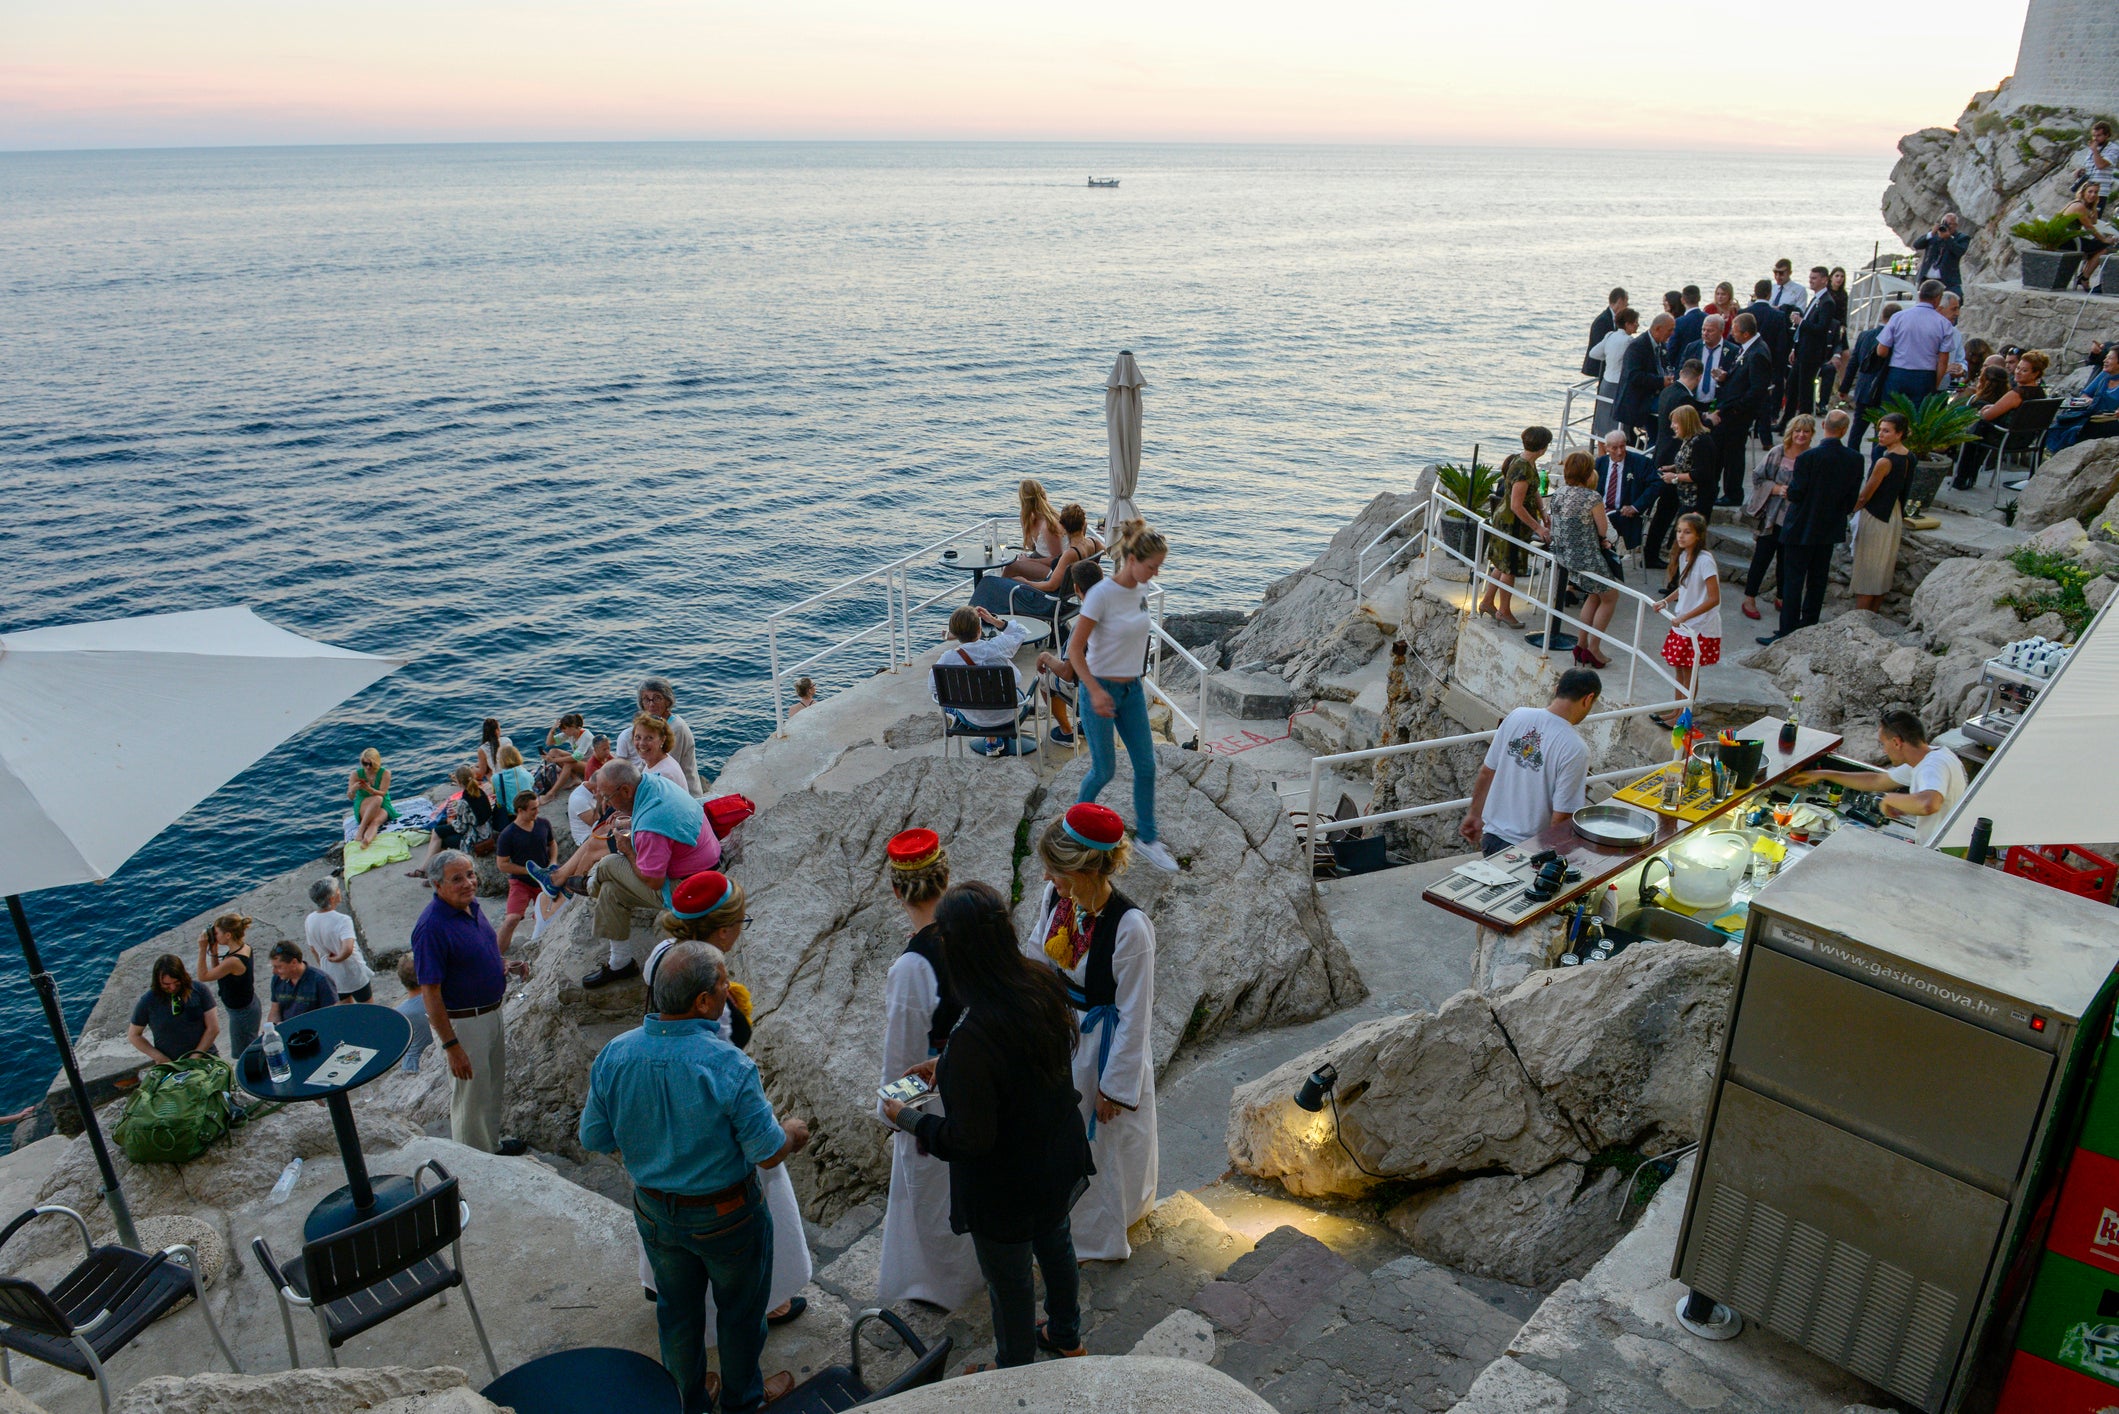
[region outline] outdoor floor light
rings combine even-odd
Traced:
[[[1295,1095],[1294,1101],[1300,1108],[1312,1113],[1321,1112],[1338,1079],[1336,1068],[1327,1062],[1308,1077]],[[1334,1109],[1336,1119],[1336,1103]]]

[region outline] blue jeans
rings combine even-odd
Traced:
[[[635,1188],[634,1218],[655,1278],[661,1360],[683,1394],[685,1414],[702,1414],[708,1407],[703,1393],[707,1362],[704,1335],[704,1294],[711,1287],[717,1309],[717,1335],[723,1386],[720,1407],[725,1411],[746,1411],[763,1407],[763,1379],[759,1364],[767,1333],[766,1316],[773,1247],[772,1221],[754,1172],[739,1202],[726,1214],[713,1207],[678,1207]]]
[[[1064,1216],[1055,1227],[1026,1243],[997,1242],[973,1233],[974,1253],[987,1287],[996,1339],[996,1363],[1002,1367],[1029,1365],[1036,1359],[1035,1326],[1035,1291],[1032,1274],[1032,1258],[1045,1279],[1048,1334],[1054,1344],[1073,1349],[1080,1342],[1079,1276],[1069,1221]]]
[[[1147,714],[1147,691],[1141,679],[1118,681],[1095,679],[1116,702],[1116,717],[1107,719],[1096,712],[1090,695],[1083,693],[1078,703],[1079,722],[1086,731],[1093,761],[1079,793],[1078,803],[1092,802],[1115,775],[1116,757],[1114,731],[1122,738],[1132,767],[1136,835],[1143,842],[1154,842],[1159,838],[1154,815],[1156,765]]]

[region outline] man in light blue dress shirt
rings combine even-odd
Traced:
[[[1878,352],[1889,354],[1889,368],[1878,394],[1880,401],[1900,392],[1916,403],[1940,388],[1946,376],[1957,327],[1937,306],[1945,291],[1942,281],[1931,279],[1920,284],[1917,303],[1892,317],[1877,342]]]
[[[773,1225],[756,1170],[777,1165],[806,1145],[810,1132],[801,1120],[777,1121],[752,1061],[720,1034],[719,1021],[729,1001],[726,968],[719,950],[706,943],[683,943],[669,949],[655,975],[653,1000],[658,1014],[608,1044],[594,1062],[578,1135],[584,1149],[619,1154],[634,1183],[634,1218],[654,1272],[661,1359],[683,1394],[687,1414],[709,1409],[704,1332],[704,1293],[713,1290],[723,1382],[721,1410],[742,1413],[763,1407],[767,1391],[760,1372],[773,1250]]]

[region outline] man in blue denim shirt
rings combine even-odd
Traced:
[[[776,1121],[753,1062],[720,1034],[719,1021],[729,1001],[725,965],[719,950],[705,943],[683,943],[667,952],[654,978],[655,1017],[609,1043],[594,1062],[579,1131],[581,1145],[594,1152],[619,1153],[633,1181],[636,1224],[655,1274],[661,1359],[683,1393],[687,1414],[711,1408],[704,1335],[704,1293],[711,1287],[716,1306],[725,1411],[751,1411],[765,1404],[768,1391],[760,1372],[773,1248],[772,1224],[755,1169],[777,1165],[806,1145],[810,1133],[802,1120]],[[775,1375],[774,1398],[792,1384],[791,1376]]]

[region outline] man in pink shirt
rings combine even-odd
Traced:
[[[638,975],[639,962],[630,943],[633,910],[665,907],[670,887],[683,879],[716,867],[720,861],[720,843],[705,819],[703,807],[687,793],[660,775],[643,774],[635,763],[618,758],[597,773],[594,791],[606,807],[630,818],[630,829],[613,834],[613,852],[592,871],[590,890],[596,901],[595,933],[609,944],[607,964],[582,979],[584,988],[593,989]]]

